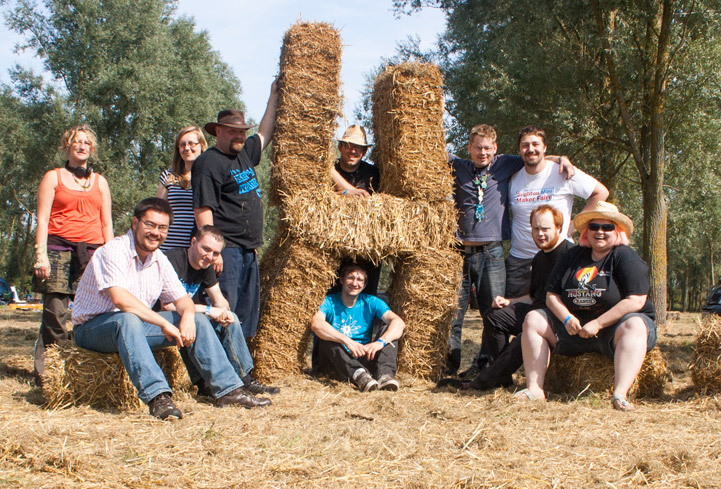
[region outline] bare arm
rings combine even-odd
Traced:
[[[175,341],[178,346],[183,345],[183,341],[179,329],[160,315],[153,311],[134,296],[126,289],[122,287],[115,286],[107,289],[110,298],[113,303],[120,311],[134,314],[139,317],[142,321],[159,326],[162,332],[169,341]]]
[[[321,340],[330,341],[342,344],[347,347],[353,356],[357,358],[365,354],[362,344],[358,343],[334,328],[325,320],[325,316],[322,312],[318,311],[314,315],[311,321],[311,329]]]
[[[351,184],[343,177],[340,174],[333,166],[331,169],[331,176],[336,189],[337,193],[350,196],[356,196],[369,197],[370,195],[366,190],[357,188]]]
[[[587,200],[586,204],[581,212],[593,210],[598,202],[607,200],[609,193],[608,189],[601,183],[598,181],[592,193]],[[576,232],[575,226],[572,220],[568,229],[568,235],[570,236]]]
[[[36,252],[35,275],[42,280],[46,280],[49,276],[50,267],[49,260],[47,253],[47,241],[49,220],[56,189],[58,184],[57,179],[57,173],[51,170],[45,174],[40,183],[38,188],[37,199],[37,223],[35,245]]]
[[[211,287],[205,289],[208,296],[211,300],[214,306],[218,308],[229,310],[229,304],[225,297],[223,296],[218,283],[217,283]]]
[[[546,156],[545,158],[559,165],[559,174],[566,174],[566,180],[570,180],[575,174],[575,168],[568,158],[565,156],[550,155],[552,156]]]
[[[379,338],[379,340],[363,345],[366,357],[371,360],[374,358],[378,351],[387,346],[391,348],[395,346],[388,344],[399,339],[402,335],[405,328],[405,323],[400,317],[390,310],[389,310],[382,316],[382,320],[389,326],[386,330]]]
[[[531,304],[532,302],[529,293],[520,297],[514,298],[509,299],[501,296],[496,296],[493,300],[491,307],[495,309],[500,309],[515,303],[520,303]]]
[[[563,322],[566,329],[570,335],[577,335],[581,329],[581,325],[579,319],[570,313],[566,306],[562,303],[560,295],[551,292],[547,292],[546,299],[546,305],[556,317],[562,322]]]
[[[197,227],[200,228],[205,225],[214,225],[213,212],[209,207],[201,207],[194,209],[195,218]]]
[[[168,200],[167,199],[168,192],[166,187],[162,184],[159,183],[156,195],[156,197]]]
[[[108,242],[114,238],[113,224],[112,219],[111,196],[109,186],[106,179],[100,175],[98,175],[101,194],[102,198],[101,219],[102,232],[104,243]]]
[[[271,86],[271,91],[265,112],[262,118],[258,129],[258,133],[261,144],[261,149],[265,149],[270,142],[274,131],[277,106],[279,94],[279,79],[276,77]]]

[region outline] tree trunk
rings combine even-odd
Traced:
[[[687,312],[688,308],[689,293],[689,289],[688,270],[685,270],[684,275],[684,282],[682,296],[682,312]]]

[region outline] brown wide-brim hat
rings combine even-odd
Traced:
[[[217,122],[212,122],[205,124],[204,129],[211,135],[216,136],[216,129],[218,125],[240,129],[249,129],[257,126],[246,124],[246,123],[243,111],[230,109],[219,111],[217,118]]]
[[[373,145],[367,143],[367,138],[366,133],[363,127],[359,125],[356,124],[349,126],[343,135],[338,141],[348,143],[367,148]]]
[[[618,226],[630,237],[633,232],[634,228],[632,220],[627,216],[621,213],[615,205],[604,201],[597,203],[593,209],[583,211],[576,215],[573,221],[576,228],[579,232],[583,231],[591,220],[596,219],[603,219],[612,221]]]

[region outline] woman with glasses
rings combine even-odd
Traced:
[[[629,411],[635,408],[626,398],[628,391],[641,368],[646,354],[656,343],[655,311],[648,297],[649,285],[648,268],[636,252],[628,246],[634,223],[611,203],[599,202],[593,209],[581,212],[574,218],[574,225],[580,233],[579,246],[570,249],[555,266],[548,282],[546,303],[548,309],[538,309],[527,314],[523,327],[522,345],[527,388],[515,394],[520,399],[545,399],[543,388],[550,353],[575,356],[588,352],[600,352],[614,360],[614,380],[612,404],[615,409]]]
[[[188,126],[180,130],[176,137],[171,168],[164,171],[160,176],[157,197],[167,199],[173,211],[173,221],[161,250],[166,251],[173,248],[189,248],[194,225],[193,194],[191,186],[191,172],[194,161],[201,153],[207,149],[207,142],[200,129],[196,126]]]
[[[64,167],[52,169],[45,174],[39,185],[37,197],[36,262],[34,266],[34,291],[43,293],[43,310],[39,337],[35,345],[34,368],[37,382],[41,384],[44,371],[45,349],[52,344],[69,338],[66,322],[69,318],[68,308],[70,299],[74,296],[77,284],[94,250],[113,238],[110,189],[105,178],[94,172],[89,160],[95,155],[97,148],[96,134],[88,125],[79,125],[66,130],[63,134],[59,150],[65,153],[67,159]]]

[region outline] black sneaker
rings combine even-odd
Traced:
[[[364,369],[360,368],[353,374],[353,381],[358,388],[362,392],[370,392],[378,389],[379,386],[377,381],[373,378],[369,372]]]
[[[382,390],[394,391],[398,391],[399,387],[399,382],[388,374],[382,374],[377,380],[379,389]]]
[[[461,380],[469,380],[469,381],[477,377],[480,372],[480,369],[474,365],[473,365],[466,370],[465,370],[459,373],[458,376]]]
[[[213,397],[210,389],[205,382],[202,379],[196,384],[195,385],[197,389],[197,396],[202,397],[210,398]]]
[[[254,395],[265,394],[278,394],[280,391],[280,387],[268,386],[262,383],[253,377],[249,376],[243,379],[244,384],[243,389],[248,392]]]
[[[158,395],[149,402],[149,408],[150,414],[162,420],[164,420],[171,416],[172,416],[178,419],[182,419],[182,413],[174,404],[168,392]]]

